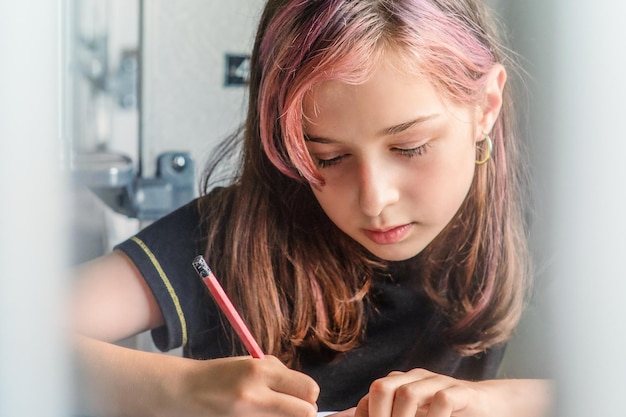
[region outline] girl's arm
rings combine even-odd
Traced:
[[[161,312],[150,290],[139,272],[125,255],[115,252],[79,268],[74,297],[75,350],[77,362],[77,411],[83,414],[106,416],[129,415],[134,417],[147,416],[192,416],[197,415],[230,416],[242,415],[315,416],[315,404],[319,391],[317,384],[306,375],[290,370],[274,357],[268,357],[263,360],[246,357],[201,361],[129,349],[111,343],[163,324]]]
[[[546,380],[493,380],[474,382],[459,380],[420,369],[415,369],[408,372],[392,372],[387,377],[379,379],[372,384],[369,392],[359,403],[357,407],[335,415],[338,417],[403,417],[407,416],[446,417],[495,417],[499,416],[516,417],[544,417],[549,415],[551,404],[551,383]]]
[[[104,341],[114,342],[162,325],[164,320],[157,303],[150,289],[135,265],[122,252],[114,252],[110,254],[87,263],[78,269],[74,290],[73,310],[74,328],[80,334]]]

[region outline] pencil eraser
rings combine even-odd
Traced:
[[[204,278],[208,277],[211,273],[211,271],[208,265],[202,255],[198,255],[198,256],[194,258],[192,264],[197,273],[203,278]]]

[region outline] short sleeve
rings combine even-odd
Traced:
[[[200,221],[196,199],[190,203],[151,224],[136,235],[116,246],[115,249],[124,252],[138,268],[154,295],[164,317],[165,325],[152,331],[153,340],[158,348],[163,351],[186,345],[194,328],[207,325],[197,321],[198,313],[206,303],[203,285],[192,266],[193,257],[203,253],[202,238],[199,227]]]

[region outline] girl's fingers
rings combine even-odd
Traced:
[[[276,358],[268,355],[265,359],[254,359],[250,357],[228,358],[207,361],[207,366],[218,367],[207,371],[204,375],[224,375],[221,381],[217,381],[213,378],[209,379],[207,385],[213,384],[217,391],[223,391],[224,395],[218,396],[219,400],[227,404],[224,409],[229,411],[226,415],[244,416],[249,415],[275,417],[300,416],[305,417],[315,417],[317,412],[316,400],[319,392],[319,388],[313,379],[303,373],[289,369]]]
[[[359,402],[354,417],[420,417],[424,416],[433,417],[449,417],[455,412],[465,409],[469,403],[472,391],[466,382],[420,369],[416,369],[405,373],[395,372],[374,382],[370,388],[370,393]]]
[[[277,393],[274,393],[267,396],[273,398],[265,404],[265,409],[268,417],[288,416],[292,416],[315,417],[317,413],[317,407],[315,403],[311,403],[290,395]]]
[[[318,398],[320,390],[318,384],[309,376],[300,372],[292,370],[286,367],[275,357],[269,356],[265,360],[274,361],[271,365],[274,368],[272,372],[267,373],[269,379],[268,386],[274,391],[298,398],[315,405]]]
[[[370,417],[397,417],[393,413],[395,406],[396,398],[399,392],[404,396],[400,405],[398,413],[405,413],[403,414],[398,414],[398,417],[406,415],[415,416],[415,408],[413,408],[413,415],[406,414],[410,409],[409,403],[414,394],[411,393],[411,388],[405,386],[416,381],[420,381],[431,378],[437,375],[421,369],[417,369],[409,372],[392,372],[386,377],[376,380],[371,384],[367,404],[362,406],[368,408],[368,414],[363,414],[363,416]],[[358,408],[362,408],[360,403]],[[409,399],[405,399],[408,395]],[[357,417],[361,417],[360,413]]]
[[[468,388],[460,385],[456,385],[437,392],[433,397],[429,408],[428,417],[450,417],[452,413],[460,411],[466,408],[470,400],[470,397]]]
[[[406,384],[398,388],[395,394],[393,410],[391,417],[396,417],[415,416],[419,410],[431,410],[434,399],[441,397],[442,405],[449,403],[449,390],[456,385],[458,381],[449,377],[434,374],[425,378],[416,380]]]
[[[362,398],[359,402],[356,408],[355,412],[354,417],[369,417],[369,394],[368,394]]]

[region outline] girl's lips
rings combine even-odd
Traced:
[[[381,230],[376,230],[364,229],[364,232],[367,237],[374,242],[380,245],[397,243],[404,238],[412,226],[412,223],[394,227],[389,229]]]

